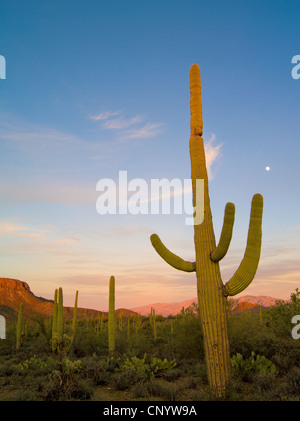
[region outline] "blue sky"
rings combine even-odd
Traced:
[[[296,1],[147,1],[18,1],[11,2],[3,0],[0,6],[0,54],[6,58],[6,79],[0,80],[0,257],[1,276],[25,280],[36,295],[52,298],[55,287],[63,286],[66,305],[72,305],[78,288],[80,306],[106,310],[107,306],[109,276],[116,275],[116,306],[128,308],[148,303],[182,301],[196,296],[196,274],[181,273],[170,267],[157,256],[150,243],[149,236],[156,231],[171,250],[187,259],[194,259],[193,228],[185,225],[185,215],[99,215],[96,211],[96,182],[102,178],[118,179],[119,170],[127,170],[129,179],[190,178],[189,137],[189,67],[196,62],[201,68],[204,133],[211,175],[210,193],[215,231],[218,241],[226,202],[231,200],[236,206],[236,219],[231,247],[221,266],[224,282],[234,273],[242,258],[246,244],[251,198],[257,191],[264,195],[263,244],[261,261],[256,277],[244,294],[266,295],[287,299],[299,284],[300,265],[299,260],[299,105],[300,81],[291,77],[291,58],[299,53],[299,29],[300,3]]]

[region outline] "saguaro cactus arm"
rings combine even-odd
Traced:
[[[224,215],[223,225],[218,245],[215,250],[211,253],[210,257],[213,262],[219,262],[226,254],[228,250],[231,241],[234,222],[235,210],[235,205],[229,201],[226,205]]]
[[[243,291],[252,281],[255,275],[258,265],[260,257],[262,232],[261,227],[262,223],[263,203],[263,197],[259,194],[255,194],[252,199],[250,219],[246,249],[245,252],[244,257],[239,267],[231,279],[224,285],[224,292],[226,296],[233,296]]]
[[[167,249],[162,242],[157,234],[152,234],[150,238],[151,242],[153,246],[157,252],[168,264],[177,269],[180,270],[187,272],[194,272],[196,269],[196,264],[182,259]]]

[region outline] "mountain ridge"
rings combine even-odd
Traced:
[[[36,296],[31,290],[28,283],[16,279],[8,278],[0,278],[0,314],[4,316],[8,321],[16,321],[21,302],[23,302],[23,311],[24,317],[51,317],[53,313],[53,307],[54,301],[46,298]],[[197,302],[197,298],[184,300],[180,302],[166,303],[157,302],[157,303],[131,308],[124,308],[116,309],[116,314],[122,314],[126,317],[129,315],[139,314],[143,316],[148,316],[151,312],[151,308],[154,308],[156,315],[160,315],[164,317],[174,316],[181,312],[182,308],[186,308]],[[278,301],[289,301],[267,296],[258,296],[246,295],[233,300],[233,304],[231,310],[233,314],[237,314],[247,310],[254,312],[258,310],[260,306],[265,307],[269,307],[273,305]],[[91,317],[95,318],[102,315],[103,313],[107,315],[107,312],[98,310],[83,308],[77,308],[77,317],[79,320],[87,317]],[[73,316],[74,307],[70,307],[64,306],[64,316],[65,320],[70,320]]]
[[[135,311],[143,316],[148,316],[151,311],[151,306],[155,311],[156,315],[161,315],[164,317],[171,315],[173,316],[181,312],[182,307],[186,308],[190,306],[194,303],[198,302],[197,297],[192,299],[188,299],[181,302],[165,303],[159,303],[159,302],[147,305],[132,308],[131,310]],[[240,303],[246,303],[252,304],[255,306],[243,306],[247,309],[258,307],[269,307],[275,305],[276,301],[286,301],[288,300],[278,299],[273,297],[267,296],[258,296],[246,295],[233,300],[232,312],[238,307]],[[235,313],[239,313],[236,310]],[[239,307],[242,309],[242,306]]]
[[[23,303],[23,314],[25,318],[46,317],[51,317],[53,313],[54,300],[50,300],[42,297],[37,297],[31,290],[28,283],[16,279],[6,278],[0,278],[0,314],[4,316],[8,322],[14,322],[17,320],[20,304]],[[107,315],[107,312],[98,310],[83,308],[79,307],[77,310],[77,320],[83,319],[86,317],[91,317],[95,318],[102,315],[103,313]],[[63,308],[64,320],[71,320],[73,316],[74,307],[64,306]],[[131,314],[137,314],[131,310],[123,309],[116,309],[117,314],[122,313],[125,317]]]

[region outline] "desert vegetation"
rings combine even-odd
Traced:
[[[0,401],[66,401],[73,400],[106,401],[183,401],[202,401],[219,399],[211,395],[207,376],[202,329],[197,304],[187,308],[176,316],[162,317],[151,311],[148,317],[136,315],[124,315],[115,313],[114,334],[114,351],[109,348],[109,325],[107,315],[79,320],[60,321],[61,325],[55,327],[53,321],[60,312],[62,298],[61,294],[52,318],[45,317],[25,319],[20,311],[18,321],[7,326],[6,339],[0,339]],[[230,348],[231,376],[223,400],[257,401],[280,400],[300,400],[300,340],[293,339],[291,333],[293,316],[300,313],[300,293],[296,289],[289,302],[281,302],[256,314],[245,311],[239,315],[233,315],[228,304],[228,332]]]

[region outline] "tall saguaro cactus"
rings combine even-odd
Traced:
[[[246,250],[242,261],[232,278],[224,285],[221,278],[219,262],[226,254],[230,244],[234,222],[235,206],[231,203],[226,204],[223,225],[218,245],[215,240],[210,203],[204,144],[202,136],[203,130],[200,72],[199,66],[194,64],[190,70],[190,105],[191,117],[190,124],[191,132],[189,141],[191,165],[191,174],[193,193],[193,205],[196,210],[196,179],[204,179],[204,218],[202,223],[198,224],[196,212],[194,214],[194,238],[196,262],[185,261],[167,249],[156,234],[151,235],[152,245],[160,256],[170,265],[180,270],[188,272],[196,272],[198,300],[203,333],[208,378],[213,393],[218,397],[223,397],[226,391],[226,387],[230,374],[230,359],[227,326],[227,320],[226,301],[228,296],[233,296],[243,291],[252,281],[255,275],[259,262],[261,246],[261,230],[263,203],[263,197],[259,194],[253,195]]]

